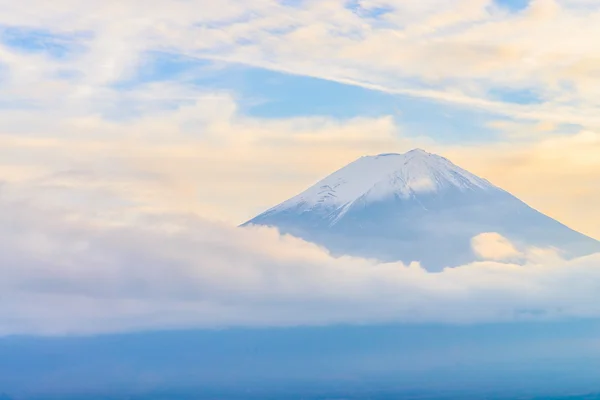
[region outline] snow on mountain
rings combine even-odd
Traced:
[[[317,205],[326,205],[334,207],[345,207],[362,198],[376,201],[392,196],[397,196],[403,198],[409,198],[420,193],[434,192],[452,186],[460,190],[483,189],[494,188],[489,182],[474,175],[464,170],[442,157],[428,153],[420,149],[416,149],[403,154],[391,153],[362,157],[324,179],[300,194],[272,209],[272,211],[284,209],[302,205],[304,209],[309,209]]]
[[[330,175],[298,195],[270,209],[245,224],[276,226],[284,233],[289,233],[324,246],[336,255],[352,255],[375,258],[384,261],[421,261],[428,269],[435,270],[476,260],[470,244],[473,237],[481,233],[498,232],[518,244],[560,248],[566,256],[587,254],[600,250],[600,243],[569,228],[531,208],[510,194],[487,181],[457,166],[445,158],[416,148],[404,154],[384,154],[362,157]]]

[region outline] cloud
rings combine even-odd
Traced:
[[[4,184],[0,196],[0,270],[2,274],[0,312],[1,334],[58,334],[92,333],[179,328],[209,328],[229,326],[288,326],[348,323],[409,322],[473,323],[538,319],[555,319],[600,316],[598,255],[568,261],[541,251],[532,253],[518,263],[483,261],[431,274],[417,264],[385,263],[350,257],[333,258],[323,249],[290,236],[281,236],[274,228],[239,228],[186,214],[106,213],[97,219],[93,214],[51,207],[43,199],[43,193],[19,195],[21,189]]]
[[[597,115],[596,62],[594,56],[600,43],[589,39],[597,36],[598,5],[592,2],[545,0],[532,0],[527,8],[518,12],[509,12],[491,0],[431,1],[426,2],[408,1],[358,2],[356,7],[348,7],[346,1],[330,0],[284,3],[270,0],[224,1],[217,8],[203,0],[176,3],[160,0],[148,11],[139,0],[116,6],[114,2],[89,1],[84,4],[65,0],[63,7],[49,8],[38,0],[29,0],[20,5],[3,5],[0,21],[8,32],[21,32],[22,41],[5,43],[0,49],[0,56],[10,78],[4,82],[4,96],[22,100],[81,99],[102,95],[111,85],[134,77],[145,68],[144,59],[149,52],[160,52],[262,67],[301,75],[318,77],[388,92],[429,98],[521,118],[585,124],[594,127],[600,126]],[[27,34],[60,39],[78,50],[57,58],[50,52],[21,51],[30,47]],[[498,89],[533,92],[539,100],[534,104],[519,104],[509,98],[499,101],[491,94]],[[44,17],[31,15],[29,9],[38,9]],[[199,14],[198,9],[211,10]]]
[[[496,233],[482,233],[472,238],[472,247],[476,255],[484,259],[489,260],[505,261],[512,259],[519,258],[524,255],[517,250],[513,244],[506,238]]]
[[[584,12],[572,2],[534,1],[522,12],[515,13],[496,7],[492,1],[469,0],[456,3],[433,1],[424,6],[416,2],[387,2],[380,4],[361,4],[363,8],[384,7],[388,11],[375,20],[343,7],[342,1],[308,2],[294,10],[296,23],[274,35],[262,27],[265,21],[289,24],[285,8],[273,8],[267,16],[258,14],[228,32],[243,39],[244,44],[219,48],[185,49],[189,55],[263,67],[296,74],[318,77],[393,93],[424,97],[486,110],[519,118],[576,123],[598,126],[594,89],[585,83],[597,80],[593,75],[595,61],[589,56],[597,43],[584,39],[592,36],[596,28],[588,24],[597,18],[598,12]],[[535,104],[519,104],[508,99],[496,101],[491,94],[498,88],[533,91],[539,99]],[[560,35],[563,31],[578,32],[570,35]]]

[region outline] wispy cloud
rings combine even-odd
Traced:
[[[78,72],[79,93],[85,93],[134,74],[145,52],[161,50],[179,54],[251,65],[342,82],[394,93],[418,96],[485,109],[519,118],[544,119],[598,126],[594,68],[597,43],[589,39],[597,36],[598,7],[592,2],[533,0],[526,7],[510,10],[493,0],[479,0],[412,2],[395,1],[350,3],[338,0],[295,2],[290,3],[262,0],[246,2],[227,1],[214,8],[201,0],[174,4],[167,1],[156,2],[154,7],[141,13],[142,3],[135,1],[122,5],[113,2],[81,3],[65,1],[63,7],[48,8],[33,0],[17,5],[5,5],[1,22],[5,27],[6,60],[12,58],[13,70],[22,72],[19,79],[34,78],[29,61],[40,53],[16,55],[9,50],[45,48],[45,72],[61,68],[60,60],[51,60],[58,38],[62,38],[60,48],[67,48],[65,41],[76,43],[84,50],[78,57],[69,57],[69,68]],[[523,105],[518,95],[498,98],[493,93],[500,89],[536,93],[537,103]]]

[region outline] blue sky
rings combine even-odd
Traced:
[[[359,117],[379,117],[391,115],[412,136],[426,136],[443,143],[488,142],[498,140],[499,132],[485,124],[503,118],[495,114],[444,104],[430,100],[383,92],[318,78],[283,73],[271,70],[238,65],[231,65],[162,53],[146,55],[140,72],[123,82],[117,83],[117,87],[130,89],[153,82],[165,82],[177,78],[203,89],[231,92],[237,99],[242,112],[253,117],[271,119],[317,116],[324,116],[343,120]],[[538,99],[532,93],[525,91],[498,90],[492,95],[500,100],[518,103],[534,102]]]
[[[90,38],[90,34],[80,33],[71,33],[67,34],[54,32],[46,30],[20,26],[0,26],[1,40],[5,45],[18,51],[33,53],[41,53],[56,59],[63,59],[73,55],[75,53],[84,51],[84,41]]]
[[[496,2],[499,6],[508,8],[510,10],[514,12],[516,12],[520,11],[524,9],[529,5],[530,1],[531,0],[496,0]]]

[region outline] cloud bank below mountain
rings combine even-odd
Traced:
[[[210,328],[241,326],[283,326],[404,322],[470,323],[600,317],[600,254],[566,261],[553,249],[516,248],[501,237],[488,233],[474,239],[475,251],[489,259],[435,273],[428,273],[417,264],[386,263],[350,257],[333,258],[323,249],[290,236],[282,236],[274,229],[253,227],[239,228],[186,215],[158,215],[139,213],[126,219],[118,215],[108,219],[40,206],[30,196],[26,202],[5,185],[0,192],[0,269],[1,273],[0,334],[89,334],[157,329]]]

